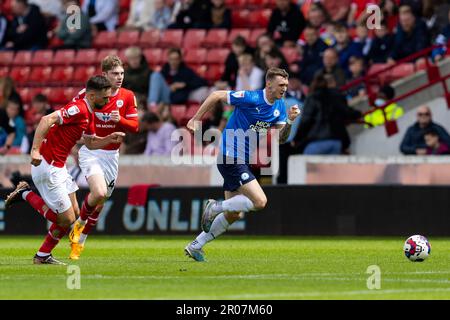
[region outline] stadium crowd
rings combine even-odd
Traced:
[[[2,0],[0,4],[0,107],[0,154],[28,153],[39,118],[69,101],[82,87],[89,75],[99,71],[99,60],[94,58],[88,64],[80,53],[87,52],[99,57],[114,53],[119,55],[125,64],[124,87],[134,91],[138,101],[141,133],[127,136],[123,152],[129,154],[170,154],[170,133],[178,127],[183,126],[211,91],[220,89],[254,90],[263,88],[265,71],[271,67],[285,68],[291,74],[286,100],[288,106],[299,104],[303,109],[287,145],[282,147],[282,158],[294,153],[317,154],[347,154],[350,142],[345,126],[349,121],[360,121],[363,114],[349,107],[354,100],[366,96],[366,89],[363,84],[341,92],[340,87],[365,75],[374,64],[390,65],[433,44],[446,44],[450,36],[450,3],[444,0],[298,0],[167,0]],[[430,127],[431,113],[422,110],[413,129],[409,130],[400,149],[406,154],[444,154],[449,152],[450,138],[444,128]],[[223,128],[232,111],[231,106],[221,105],[205,121],[204,128]],[[43,65],[51,69],[47,77],[36,71],[39,64],[33,62],[40,51],[49,53],[54,58],[62,51],[62,64],[44,59]],[[374,2],[381,8],[382,17],[380,28],[372,30],[367,28],[369,15],[365,9]],[[3,57],[12,52],[16,58],[24,52],[32,53],[17,73]],[[377,102],[396,97],[393,88],[386,84],[378,88]],[[444,46],[433,51],[428,58],[433,62],[443,59],[448,52]],[[362,119],[373,126],[384,124],[375,112]],[[72,27],[74,5],[81,8],[79,27]],[[389,106],[388,115],[396,119],[404,113],[396,106]],[[61,83],[74,90],[66,90],[61,99],[54,98],[56,88],[61,88]],[[429,114],[429,121],[421,121],[422,114]]]

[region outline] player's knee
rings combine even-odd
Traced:
[[[91,193],[91,195],[95,203],[97,204],[105,200],[107,196],[107,190],[99,189],[96,190],[93,190]]]
[[[264,209],[267,203],[267,198],[265,197],[259,197],[253,201],[254,206],[254,210],[260,210]]]
[[[63,228],[68,229],[71,227],[71,226],[75,221],[74,217],[63,217],[58,221],[57,225]]]

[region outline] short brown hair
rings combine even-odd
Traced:
[[[118,56],[114,55],[109,55],[103,59],[101,63],[101,66],[102,72],[107,72],[117,67],[123,67],[123,64],[121,60]]]
[[[278,68],[271,68],[267,71],[265,79],[267,83],[267,81],[272,81],[276,76],[280,76],[283,78],[288,79],[289,77],[289,75],[286,70]]]
[[[92,77],[87,81],[86,87],[86,91],[101,91],[105,89],[110,89],[112,86],[110,82],[105,76],[101,75],[97,75]]]

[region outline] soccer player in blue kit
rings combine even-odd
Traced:
[[[301,112],[297,105],[291,106],[287,115],[283,97],[288,87],[288,74],[285,70],[277,68],[270,68],[266,74],[266,84],[264,90],[248,91],[215,91],[206,99],[192,119],[187,123],[187,128],[194,132],[200,129],[202,117],[214,108],[216,104],[220,102],[229,104],[235,107],[223,133],[217,166],[219,171],[224,179],[224,201],[208,200],[203,213],[201,224],[203,232],[192,242],[185,247],[185,254],[197,261],[205,261],[205,255],[202,249],[205,244],[215,239],[226,231],[230,225],[241,218],[247,212],[262,210],[266,205],[267,199],[265,194],[249,167],[249,160],[256,147],[255,139],[245,139],[245,143],[239,143],[235,133],[243,132],[252,133],[258,135],[263,134],[272,127],[279,130],[279,143],[285,143],[289,135],[292,123]]]

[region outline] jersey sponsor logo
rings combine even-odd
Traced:
[[[280,115],[280,111],[277,109],[273,111],[275,112],[272,114],[276,117],[278,117]]]
[[[249,126],[250,129],[256,132],[265,133],[270,126],[270,124],[269,122],[261,121],[257,121],[257,123]]]
[[[120,99],[121,100],[117,100],[116,102],[116,106],[119,108],[120,108],[124,105],[124,101]]]
[[[96,117],[101,121],[105,122],[109,122],[111,119],[111,114],[109,113],[95,112]]]
[[[74,105],[74,106],[69,107],[67,110],[68,116],[73,116],[79,113],[80,111],[78,107]]]
[[[260,112],[260,108],[258,107],[254,108],[258,111],[259,114]]]
[[[232,94],[232,96],[236,98],[243,98],[245,94],[245,91],[238,91]]]

